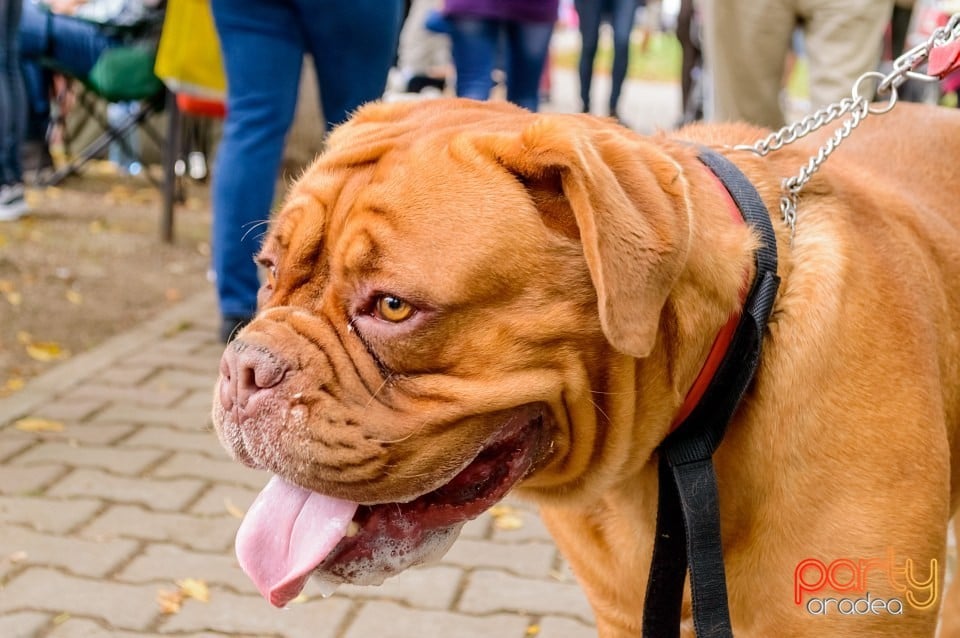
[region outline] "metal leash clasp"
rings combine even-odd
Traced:
[[[784,179],[781,184],[780,212],[790,231],[791,243],[795,234],[800,191],[826,159],[853,130],[870,114],[881,115],[893,109],[898,99],[898,88],[908,79],[931,82],[938,81],[946,74],[960,67],[960,52],[951,49],[944,57],[948,60],[928,74],[916,70],[930,59],[932,50],[960,45],[960,13],[951,16],[946,24],[934,30],[928,39],[905,52],[894,61],[892,71],[886,75],[877,71],[868,72],[859,77],[852,87],[851,96],[822,108],[750,145],[736,145],[733,149],[748,151],[764,156],[798,140],[842,117],[847,116],[834,133],[795,175]],[[886,102],[872,104],[869,98],[887,96]],[[872,82],[876,83],[873,91],[868,90]]]

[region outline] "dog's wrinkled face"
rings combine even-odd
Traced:
[[[371,105],[331,136],[328,149],[296,184],[265,242],[259,260],[268,273],[257,316],[224,353],[213,417],[219,437],[239,461],[277,474],[248,513],[237,539],[239,560],[270,601],[281,606],[296,595],[312,570],[333,582],[376,583],[388,575],[446,550],[464,521],[477,516],[522,480],[560,489],[575,483],[595,452],[597,427],[575,429],[573,423],[595,421],[591,390],[602,385],[598,360],[607,358],[618,317],[597,310],[598,296],[614,294],[598,284],[597,269],[616,270],[621,264],[591,264],[581,213],[594,183],[580,176],[582,194],[558,171],[511,163],[509,150],[536,124],[537,116],[507,105],[441,101],[436,105]],[[667,284],[632,279],[637,289],[655,292],[654,319]],[[640,328],[654,320],[639,316],[632,318]],[[645,337],[631,334],[627,349]]]

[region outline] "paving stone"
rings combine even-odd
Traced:
[[[105,424],[66,422],[62,431],[58,432],[25,432],[12,428],[3,431],[3,437],[15,440],[48,441],[59,441],[98,444],[111,444],[127,436],[138,427],[131,424]]]
[[[84,421],[96,412],[104,408],[110,400],[109,398],[87,397],[76,396],[72,398],[58,397],[58,401],[45,403],[36,410],[35,416],[48,419],[72,423],[79,423]]]
[[[84,499],[56,499],[38,496],[32,497],[14,497],[0,496],[0,527],[10,523],[33,527],[36,531],[51,533],[63,533],[89,520],[102,505],[99,501]]]
[[[270,474],[264,471],[248,468],[228,458],[224,452],[221,459],[212,459],[208,456],[190,452],[179,452],[152,470],[151,476],[163,478],[173,478],[190,477],[214,480],[258,489],[263,487],[270,479]]]
[[[232,512],[245,513],[262,488],[254,489],[246,488],[236,485],[215,485],[193,504],[189,511],[201,515],[219,515],[225,512]],[[239,517],[236,521],[238,527],[240,522]]]
[[[0,462],[19,453],[33,445],[34,445],[34,441],[24,438],[15,440],[7,439],[0,439]],[[5,436],[4,432],[0,436]]]
[[[426,566],[411,569],[389,578],[381,586],[341,586],[334,597],[344,596],[352,598],[393,600],[410,606],[428,609],[444,610],[450,608],[459,590],[459,584],[464,572],[456,568],[443,566]],[[303,593],[312,594],[309,581]]]
[[[521,524],[518,528],[502,529],[493,524],[491,538],[495,541],[511,542],[528,541],[536,541],[553,542],[552,537],[535,511],[523,509],[518,507],[513,514],[519,517]],[[515,506],[518,501],[508,501],[509,506]]]
[[[177,450],[201,452],[214,459],[223,459],[228,458],[212,429],[203,429],[198,425],[194,431],[179,430],[152,425],[141,429],[121,443],[121,447],[147,447],[168,450]]]
[[[81,539],[70,536],[59,536],[41,533],[14,526],[6,526],[0,541],[0,556],[9,556],[16,553],[26,554],[22,562],[28,565],[60,567],[74,574],[94,577],[103,576],[128,559],[139,548],[135,541],[115,539],[104,541]]]
[[[186,397],[179,402],[178,406],[184,409],[195,409],[207,418],[212,409],[213,393],[212,386],[208,388],[198,389],[189,391]]]
[[[41,465],[54,463],[74,467],[108,467],[111,472],[129,475],[137,475],[164,456],[167,452],[156,450],[129,450],[119,455],[115,447],[72,444],[64,442],[46,442],[33,448],[16,458],[10,465],[19,466]]]
[[[196,353],[188,357],[184,357],[182,353],[175,350],[163,351],[156,348],[151,348],[135,354],[126,359],[127,364],[138,365],[147,365],[162,369],[185,370],[202,374],[210,374],[212,379],[216,378],[219,355],[215,358],[207,356],[205,350],[202,357]]]
[[[232,545],[239,522],[234,518],[227,515],[216,517],[202,517],[187,514],[152,512],[138,506],[130,505],[113,505],[83,529],[83,536],[95,538],[109,538],[120,537],[151,541],[169,542],[189,548],[204,551],[225,551]]]
[[[97,378],[97,382],[109,385],[122,386],[133,386],[138,385],[155,373],[157,369],[152,366],[131,365],[121,364],[122,365],[112,366],[99,372]]]
[[[186,410],[177,406],[168,408],[121,403],[116,403],[109,406],[95,416],[92,421],[96,423],[132,423],[146,425],[155,425],[179,427],[183,423],[183,429],[193,430],[197,429],[197,415],[195,410]]]
[[[209,602],[205,603],[187,599],[179,613],[168,617],[161,625],[160,630],[165,633],[210,631],[227,633],[231,636],[246,633],[261,636],[273,634],[289,638],[334,638],[337,634],[337,629],[344,621],[352,605],[350,601],[335,598],[291,604],[287,609],[279,610],[272,607],[259,596],[243,596],[220,590],[211,589]]]
[[[367,602],[344,634],[344,638],[424,638],[428,637],[471,638],[523,638],[530,623],[529,619],[521,616],[504,614],[496,614],[480,617],[447,612],[406,608],[391,602]]]
[[[0,597],[0,618],[8,613],[27,609],[95,618],[108,622],[111,626],[121,630],[145,630],[157,615],[159,610],[156,600],[157,590],[154,586],[119,584],[108,581],[70,576],[54,570],[45,568],[31,568],[5,584]]]
[[[13,466],[0,466],[0,495],[29,495],[38,494],[58,477],[67,472],[68,468],[61,466],[35,466],[31,467]]]
[[[536,634],[536,638],[596,638],[596,627],[571,619],[550,616],[544,618],[538,623],[540,631]]]
[[[551,544],[540,542],[508,543],[497,543],[489,541],[466,539],[460,538],[451,548],[442,559],[442,563],[465,568],[485,566],[501,568],[521,576],[532,577],[548,577],[553,567],[557,549]]]
[[[55,630],[47,634],[47,638],[169,638],[169,635],[150,632],[133,632],[121,631],[111,628],[107,628],[92,620],[72,617],[57,626]],[[191,638],[224,638],[223,634],[202,633],[200,634],[191,634]],[[241,638],[237,634],[229,638]]]
[[[193,578],[206,581],[208,585],[224,587],[238,593],[260,596],[257,589],[240,567],[231,548],[228,552],[210,553],[192,551],[167,544],[149,544],[145,550],[115,575],[116,580],[134,583],[157,582],[173,583],[183,578]]]
[[[492,519],[489,515],[484,514],[475,519],[466,522],[461,530],[459,538],[481,539],[488,538],[491,529]]]
[[[31,638],[40,634],[42,630],[52,624],[52,615],[35,612],[20,612],[7,615],[0,616],[0,636],[7,638]]]
[[[107,501],[126,503],[139,503],[158,511],[178,511],[199,494],[204,485],[201,481],[188,479],[166,480],[155,479],[151,480],[114,476],[102,471],[87,469],[80,469],[74,471],[50,489],[49,494],[53,496],[85,496],[102,498]]]
[[[578,586],[572,583],[564,583],[518,577],[504,572],[485,569],[478,569],[468,576],[467,584],[458,606],[459,610],[470,613],[483,614],[509,611],[542,615],[555,615],[577,618],[585,622],[593,623],[593,615],[584,595]]]
[[[92,401],[102,404],[109,402],[120,403],[128,405],[154,407],[162,408],[170,406],[177,402],[184,394],[184,390],[172,388],[166,389],[154,387],[130,386],[114,386],[95,383],[87,383],[76,387],[60,399],[66,403]]]
[[[217,368],[212,365],[212,372],[197,372],[174,369],[163,369],[147,382],[146,387],[169,388],[174,388],[206,393],[207,398],[208,409],[212,401],[214,386],[217,379]]]

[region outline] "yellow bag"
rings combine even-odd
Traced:
[[[171,91],[208,99],[225,99],[226,83],[219,41],[215,28],[209,0],[168,0],[155,65],[155,73]]]

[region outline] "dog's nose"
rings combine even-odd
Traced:
[[[281,382],[289,369],[288,365],[269,351],[235,340],[225,349],[220,366],[221,380],[219,388],[220,401],[224,409],[229,411],[238,408],[243,411],[251,410],[251,402],[264,395]]]

